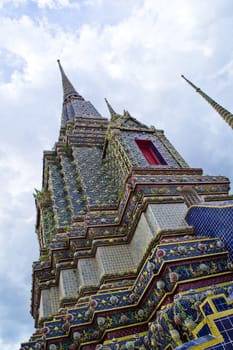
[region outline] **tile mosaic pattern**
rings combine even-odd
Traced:
[[[190,349],[196,345],[202,346],[203,349],[210,350],[229,350],[233,349],[233,304],[229,303],[229,299],[219,294],[211,298],[217,308],[217,313],[213,309],[210,313],[209,307],[211,310],[210,303],[208,310],[204,307],[207,303],[206,302],[202,308],[204,315],[208,316],[211,315],[211,317],[206,319],[204,324],[202,328],[198,331],[197,335],[198,337],[180,346],[176,347],[176,350],[183,350]],[[215,343],[210,346],[208,345],[211,339]],[[214,324],[217,328],[217,334],[213,326]],[[224,316],[224,311],[228,312]],[[228,289],[230,290],[232,287],[231,285]],[[230,296],[227,292],[226,296]],[[220,293],[222,292],[219,290]]]
[[[50,296],[49,289],[46,289],[41,291],[40,305],[39,312],[39,318],[41,319],[43,317],[49,316],[51,313],[51,309]]]
[[[87,323],[85,330],[79,330],[84,342],[89,342],[100,337],[104,328],[99,328],[99,324],[87,324],[92,320],[93,310],[98,313],[102,312],[103,317],[99,320],[107,326],[110,321],[111,327],[121,327],[126,321],[128,325],[145,320],[155,307],[164,295],[158,280],[154,274],[156,270],[158,274],[160,270],[159,266],[166,256],[169,261],[174,260],[175,264],[172,269],[165,269],[164,273],[159,276],[159,280],[167,282],[170,278],[170,283],[165,283],[167,292],[172,289],[178,278],[180,280],[189,278],[193,279],[206,273],[201,266],[200,262],[190,264],[189,261],[182,266],[184,271],[189,271],[182,275],[181,271],[177,271],[177,260],[183,261],[182,254],[191,254],[185,249],[180,250],[176,242],[156,247],[148,261],[143,267],[136,280],[132,290],[118,290],[114,292],[92,295],[91,301],[85,305],[69,310],[71,317],[70,326],[77,327]],[[64,318],[57,315],[52,322],[45,323],[47,340],[66,334],[63,327],[64,323]],[[227,269],[227,260],[225,256],[225,262],[221,259],[217,259],[215,266],[210,266],[209,275],[221,273]],[[153,288],[141,304],[134,309],[120,309],[123,306],[137,305],[137,301],[144,292],[148,285],[151,285],[153,280]],[[223,248],[214,245],[213,242],[208,242],[210,251],[205,249],[205,258],[209,253],[211,257],[216,249],[222,251]],[[93,264],[87,267],[87,272],[94,269],[94,260]],[[200,250],[199,252],[195,249],[191,251],[193,255],[200,255]],[[187,238],[186,246],[192,247],[191,241]],[[212,293],[217,293],[217,289],[212,289]],[[35,342],[29,345],[34,349]],[[222,293],[229,289],[222,288]],[[120,313],[114,312],[119,307]],[[108,317],[104,316],[107,311]],[[83,261],[85,266],[87,261]],[[174,276],[178,277],[175,280]],[[26,349],[23,344],[23,349]]]
[[[42,317],[46,317],[50,316],[55,313],[56,313],[59,307],[59,292],[58,287],[51,287],[48,289],[42,290],[41,292],[40,311],[40,318]]]
[[[164,146],[165,146],[175,159],[180,166],[186,168],[190,167],[189,166],[185,160],[183,158],[177,151],[167,138],[164,133],[164,132],[160,130],[158,131],[157,129],[157,135],[158,135],[160,140]]]
[[[55,220],[58,227],[65,227],[71,224],[71,213],[68,207],[69,205],[68,201],[67,200],[67,193],[64,188],[64,185],[60,169],[57,165],[53,164],[52,163],[49,167],[49,189],[51,192],[51,196],[53,201],[53,205],[55,217]]]
[[[78,178],[78,174],[77,169],[75,165],[70,158],[63,156],[61,156],[62,173],[64,174],[64,188],[65,186],[67,191],[68,197],[68,199],[70,202],[72,213],[74,217],[78,217],[80,215],[84,215],[87,211],[86,206],[86,202],[80,181]]]
[[[47,207],[43,207],[41,210],[42,223],[43,235],[43,239],[45,240],[45,244],[49,244],[51,242],[55,235],[55,224],[53,210],[51,206]]]
[[[232,315],[223,317],[218,319],[215,323],[218,329],[222,336],[223,336],[224,340],[223,344],[216,345],[214,348],[216,350],[233,350],[233,313]]]
[[[181,227],[186,227],[188,226],[186,220],[185,222],[185,217],[187,210],[187,208],[185,204],[181,203],[171,203],[167,204],[154,204],[150,205],[150,209],[151,211],[150,216],[150,220],[154,220],[155,222],[155,228],[157,228],[157,230],[162,229],[173,229]]]
[[[146,214],[142,213],[141,217],[129,246],[130,248],[130,252],[136,266],[143,256],[147,248],[151,242],[153,238],[152,230],[148,224]],[[146,212],[147,213],[149,209],[149,207]]]
[[[56,313],[59,307],[59,291],[58,287],[54,286],[55,287],[51,287],[49,291],[50,291],[50,298],[51,310],[51,314],[52,314]]]
[[[69,296],[76,296],[79,286],[78,281],[77,274],[76,270],[70,269],[66,270],[61,270],[60,274],[59,287],[60,293],[60,297],[63,298]]]
[[[103,267],[104,273],[109,274],[115,273],[126,272],[134,269],[137,267],[137,263],[135,263],[131,255],[130,249],[128,245],[117,245],[113,246],[103,247],[98,247],[97,251],[97,255],[101,261]]]
[[[80,282],[83,287],[92,286],[97,286],[99,282],[101,273],[101,267],[97,264],[96,263],[96,259],[94,258],[88,258],[86,259],[81,259],[79,260],[77,269]]]
[[[148,134],[144,132],[137,132],[131,133],[124,130],[119,137],[119,139],[128,156],[130,160],[133,165],[142,167],[146,167],[150,166],[150,167],[163,168],[169,167],[170,168],[178,168],[181,166],[177,162],[172,156],[171,154],[156,135],[152,134]],[[152,166],[149,165],[141,152],[137,146],[135,142],[135,138],[144,139],[152,141],[157,149],[162,155],[167,164],[166,166],[160,165]]]
[[[118,197],[118,190],[115,186],[115,182],[111,175],[111,170],[109,170],[106,164],[102,163],[102,149],[95,147],[85,147],[79,148],[75,147],[73,151],[73,155],[80,173],[81,180],[86,192],[86,197],[89,205],[97,207],[103,205],[107,206],[116,205]]]
[[[221,318],[222,313],[216,315],[216,320],[212,321],[212,318],[205,318],[205,310],[202,306],[206,299],[213,298],[216,300],[219,298],[223,298],[220,294],[224,294],[225,303],[232,285],[227,288],[219,287],[215,289],[197,292],[193,291],[183,295],[178,295],[174,301],[164,309],[159,312],[155,322],[154,321],[150,327],[149,337],[154,337],[155,342],[159,349],[165,348],[169,343],[169,337],[173,349],[178,350],[183,350],[190,349],[194,346],[199,346],[203,349],[232,349],[227,347],[232,343],[232,338],[229,342],[229,335],[231,335],[233,330],[233,322],[231,325],[231,319],[233,319],[233,305],[230,306],[231,310],[230,316],[223,318]],[[213,334],[213,329],[212,322],[215,322],[221,334],[224,338],[224,343],[213,345],[209,348],[208,342],[215,339],[220,334]],[[195,337],[195,329],[201,324],[203,325]],[[184,337],[182,329],[186,329],[186,336]],[[215,343],[221,342],[221,338],[218,338]],[[185,340],[188,335],[189,341]],[[152,349],[156,349],[156,347],[152,347]],[[209,297],[210,294],[213,297]]]
[[[92,104],[88,101],[84,101],[73,99],[73,100],[63,105],[62,122],[62,126],[65,126],[67,121],[70,120],[74,120],[75,117],[102,117]]]
[[[229,253],[231,259],[233,262],[233,242],[232,238],[233,226],[233,205],[229,204],[225,205],[225,204],[218,203],[218,206],[202,205],[194,206],[190,208],[187,214],[186,218],[187,224],[194,226],[195,231],[197,235],[201,236],[214,237],[219,237],[224,243]]]

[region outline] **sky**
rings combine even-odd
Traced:
[[[233,112],[233,43],[231,39],[233,31],[233,0],[13,0],[0,0],[0,192],[0,348],[4,350],[19,349],[19,343],[28,340],[33,331],[33,320],[29,314],[32,264],[40,256],[35,229],[36,214],[33,196],[34,188],[41,189],[43,149],[50,150],[58,138],[62,104],[62,94],[61,79],[56,60],[60,59],[66,73],[79,93],[92,103],[104,117],[109,117],[104,98],[108,99],[115,110],[120,113],[125,109],[143,123],[165,130],[165,134],[191,167],[201,167],[206,175],[226,175],[233,181],[233,137],[232,130],[208,103],[189,86],[180,76],[184,74],[205,92],[228,110]]]

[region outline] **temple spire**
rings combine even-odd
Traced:
[[[113,119],[119,116],[120,115],[116,113],[106,98],[105,97],[105,101],[106,103],[111,116],[111,119]]]
[[[190,85],[213,107],[218,113],[230,126],[233,130],[233,114],[231,113],[216,102],[206,94],[199,88],[196,86],[183,75],[180,76]]]
[[[64,98],[64,102],[70,97],[75,97],[75,98],[80,100],[84,100],[84,98],[80,95],[78,93],[73,86],[69,80],[64,72],[64,71],[61,65],[60,60],[57,60],[61,74],[62,79],[63,91]]]

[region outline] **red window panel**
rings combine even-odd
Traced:
[[[149,140],[135,139],[135,141],[137,145],[147,161],[150,165],[167,165],[167,163],[159,152],[154,145],[152,141]]]

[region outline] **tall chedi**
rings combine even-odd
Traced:
[[[32,301],[31,310],[36,329],[29,341],[21,345],[21,350],[42,349],[56,350],[129,349],[229,349],[232,337],[232,267],[231,258],[233,249],[230,235],[233,229],[232,210],[233,198],[228,195],[229,181],[226,177],[203,175],[201,169],[190,168],[166,138],[163,131],[142,124],[126,111],[121,115],[116,112],[106,100],[111,119],[103,118],[91,103],[87,101],[74,89],[58,61],[61,73],[64,95],[60,135],[52,151],[44,151],[42,190],[35,193],[37,216],[36,230],[40,247],[40,259],[33,263]]]

